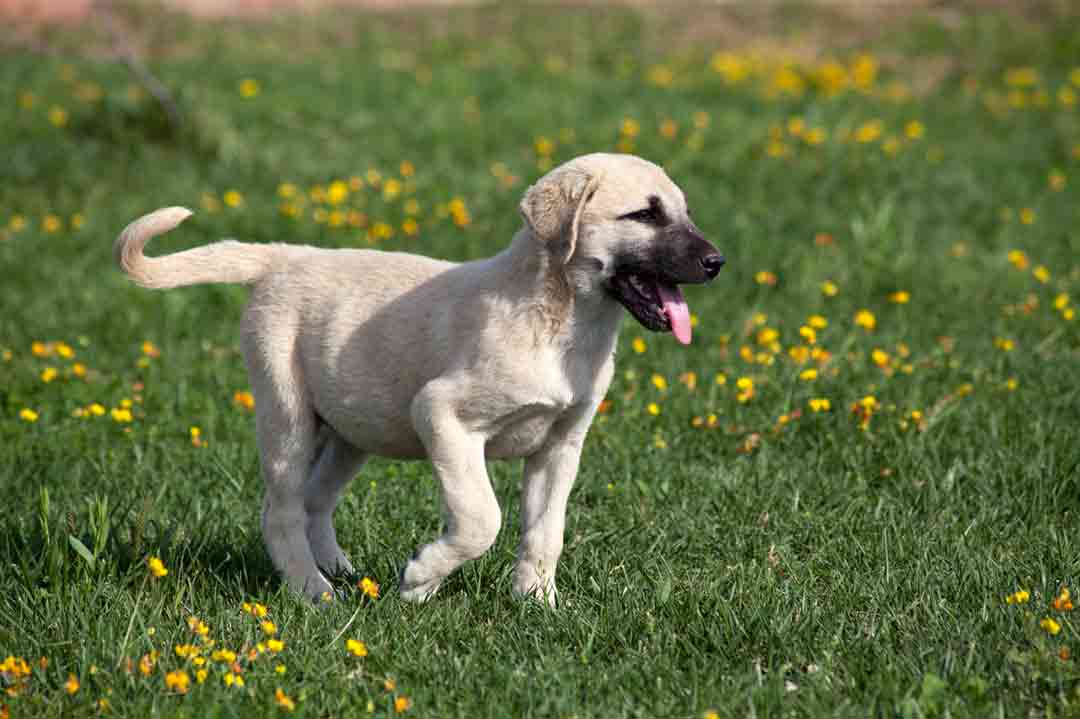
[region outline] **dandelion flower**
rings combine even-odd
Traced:
[[[655,373],[649,378],[654,387],[662,392],[667,390],[668,386],[666,378],[659,374]]]
[[[282,689],[279,686],[275,691],[275,703],[284,710],[290,712],[295,709],[295,703],[291,698],[286,695]]]
[[[348,652],[354,656],[362,658],[368,656],[368,650],[364,642],[350,638],[346,643],[346,648]]]
[[[831,405],[830,400],[826,398],[815,398],[809,400],[809,406],[811,410],[816,413],[831,410]]]
[[[80,684],[77,677],[73,674],[69,674],[68,678],[64,685],[64,689],[69,695],[73,695],[78,692],[80,688]]]
[[[258,82],[251,78],[246,78],[239,83],[239,92],[242,97],[246,99],[250,99],[256,97],[260,91],[260,86]]]
[[[395,713],[403,713],[409,709],[412,705],[412,701],[408,697],[402,696],[395,697],[394,705]]]
[[[273,653],[278,653],[282,651],[285,647],[284,642],[278,639],[270,638],[266,643],[266,649]]]
[[[831,281],[824,281],[820,286],[823,294],[827,297],[833,297],[837,295],[839,291],[839,287]]]
[[[265,620],[260,623],[260,627],[265,634],[269,636],[273,636],[277,633],[277,629],[275,624],[269,620]]]
[[[888,297],[889,301],[895,304],[907,304],[910,300],[910,293],[904,289],[890,294]]]
[[[1047,617],[1040,620],[1039,626],[1051,635],[1057,635],[1061,630],[1061,625],[1052,618]]]
[[[166,576],[168,574],[168,570],[160,558],[155,556],[150,556],[147,561],[149,571],[154,577],[159,578]]]
[[[653,416],[657,416],[662,412],[658,404],[654,402],[650,402],[647,406],[646,409],[649,414]]]
[[[186,671],[182,670],[174,670],[166,674],[164,680],[167,688],[180,694],[185,694],[188,690],[190,682],[190,678]]]
[[[369,577],[364,577],[358,585],[362,592],[370,598],[375,600],[379,595],[379,585]]]
[[[863,328],[868,331],[874,330],[876,326],[876,318],[873,313],[866,309],[862,309],[857,312],[854,319],[855,324]]]
[[[35,411],[31,409],[27,408],[23,408],[19,413],[19,417],[23,420],[27,422],[32,423],[36,422],[39,418],[39,414]]]
[[[812,381],[818,379],[818,370],[814,368],[808,368],[799,373],[799,379],[803,381]]]

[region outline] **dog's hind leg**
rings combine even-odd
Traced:
[[[337,542],[332,516],[342,491],[356,475],[366,458],[366,454],[349,444],[329,427],[324,425],[323,430],[328,436],[316,458],[313,469],[304,488],[304,503],[307,514],[306,532],[316,563],[322,571],[332,574],[353,573],[353,567]]]
[[[331,590],[331,585],[318,569],[307,534],[308,515],[305,505],[305,488],[315,457],[317,438],[317,418],[306,389],[292,337],[274,336],[251,325],[258,318],[249,311],[242,337],[242,343],[256,405],[257,438],[265,488],[262,517],[263,538],[274,565],[294,590],[316,599]]]

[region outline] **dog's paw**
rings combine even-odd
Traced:
[[[529,601],[536,601],[554,609],[557,605],[557,589],[554,581],[548,580],[535,579],[531,583],[515,581],[513,591],[514,597]]]
[[[399,577],[399,594],[405,601],[420,603],[427,601],[436,593],[441,584],[442,578],[437,576],[433,577],[426,575],[418,565],[417,560],[413,559],[405,566]]]

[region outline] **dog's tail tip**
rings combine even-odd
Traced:
[[[130,223],[120,234],[114,246],[114,256],[119,267],[139,284],[154,287],[156,283],[149,273],[149,260],[143,254],[143,250],[148,241],[154,237],[171,231],[194,213],[186,207],[174,206],[159,209],[143,216]]]

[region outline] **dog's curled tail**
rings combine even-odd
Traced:
[[[252,284],[270,270],[278,253],[274,245],[244,243],[227,240],[160,257],[148,257],[143,254],[144,247],[150,239],[173,229],[193,214],[189,209],[181,207],[169,207],[152,212],[132,222],[121,233],[114,244],[114,256],[120,268],[141,286],[154,289],[163,289],[205,283],[229,283]]]

